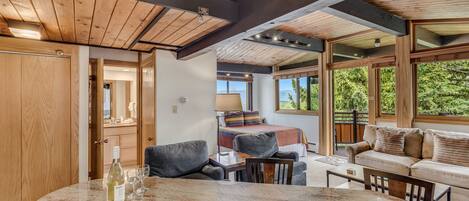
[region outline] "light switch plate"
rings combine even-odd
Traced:
[[[172,107],[172,111],[175,115],[178,111],[178,109],[177,105],[173,105]]]

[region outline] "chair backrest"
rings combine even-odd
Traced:
[[[269,158],[273,156],[279,150],[275,133],[271,132],[269,133],[265,133],[253,135],[254,134],[241,134],[236,136],[233,141],[233,149],[236,151],[248,154],[255,157],[264,158]]]
[[[291,185],[292,181],[293,169],[293,160],[289,159],[273,159],[251,158],[246,158],[246,166],[247,180],[248,182],[257,183],[282,184]]]
[[[372,169],[364,168],[365,190],[372,190],[383,193],[406,200],[407,197],[411,201],[415,200],[418,201],[433,201],[434,192],[435,188],[435,184],[430,182],[421,180],[414,178],[381,171]]]
[[[189,141],[181,143],[165,145],[153,146],[147,147],[145,150],[145,164],[148,164],[150,167],[150,176],[171,177],[177,177],[191,173],[197,172],[201,170],[209,161],[208,156],[208,152],[207,143],[204,141]]]

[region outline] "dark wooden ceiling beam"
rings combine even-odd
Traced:
[[[363,0],[346,0],[323,9],[324,12],[353,22],[359,24],[388,33],[394,35],[399,36],[408,35],[407,25],[405,20],[385,10],[371,4]]]
[[[252,36],[245,40],[281,47],[295,50],[311,52],[311,51],[318,52],[324,52],[324,40],[315,38],[311,38],[291,33],[281,31],[277,30],[269,30]]]
[[[261,66],[246,64],[240,64],[230,63],[218,62],[217,65],[217,72],[228,72],[243,73],[247,73],[266,74],[271,74],[272,72],[272,67],[268,66]]]
[[[196,13],[199,13],[199,9],[204,8],[202,9],[207,9],[209,16],[218,17],[216,18],[224,19],[231,22],[236,22],[239,18],[239,7],[237,2],[232,0],[138,0],[144,2],[161,5],[166,7],[179,9],[188,11]]]
[[[215,49],[219,47],[227,45],[233,42],[239,41],[254,35],[265,31],[271,29],[280,24],[286,22],[322,9],[328,7],[343,0],[238,0],[239,6],[239,13],[240,19],[236,22],[218,31],[213,32],[202,38],[193,42],[182,49],[178,50],[178,59],[189,59]]]

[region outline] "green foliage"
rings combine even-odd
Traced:
[[[361,112],[368,112],[368,72],[366,67],[360,67],[358,68],[346,69],[334,71],[334,95],[335,103],[334,101],[335,111],[348,112],[354,110]]]
[[[383,68],[379,70],[380,74],[380,102],[381,112],[384,114],[395,114],[396,100],[396,87],[395,72],[395,68]]]
[[[435,62],[431,63],[419,64],[417,69],[418,113],[425,115],[448,115],[469,116],[469,61],[465,60],[461,61]]]
[[[319,109],[319,85],[317,79],[318,78],[311,77],[310,90],[310,95],[311,111],[318,111]],[[300,104],[300,110],[308,110],[308,106],[307,97],[308,99],[307,90],[307,86],[305,85],[301,85],[299,86]],[[288,96],[289,102],[288,100],[289,108],[291,109],[295,109],[297,108],[297,104],[296,97],[289,93]],[[296,80],[292,78],[292,88],[293,88],[295,92],[297,88]],[[299,79],[305,82],[306,78],[306,77],[302,78]]]

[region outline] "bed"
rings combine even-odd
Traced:
[[[220,128],[219,137],[220,135],[220,142],[221,146],[232,149],[233,147],[233,140],[236,135],[243,134],[255,134],[271,132],[275,132],[277,137],[277,141],[279,146],[280,151],[295,151],[302,157],[306,156],[307,152],[306,153],[307,145],[307,140],[301,129],[276,125],[264,124],[259,124],[257,125],[242,126],[232,127],[224,127]]]

